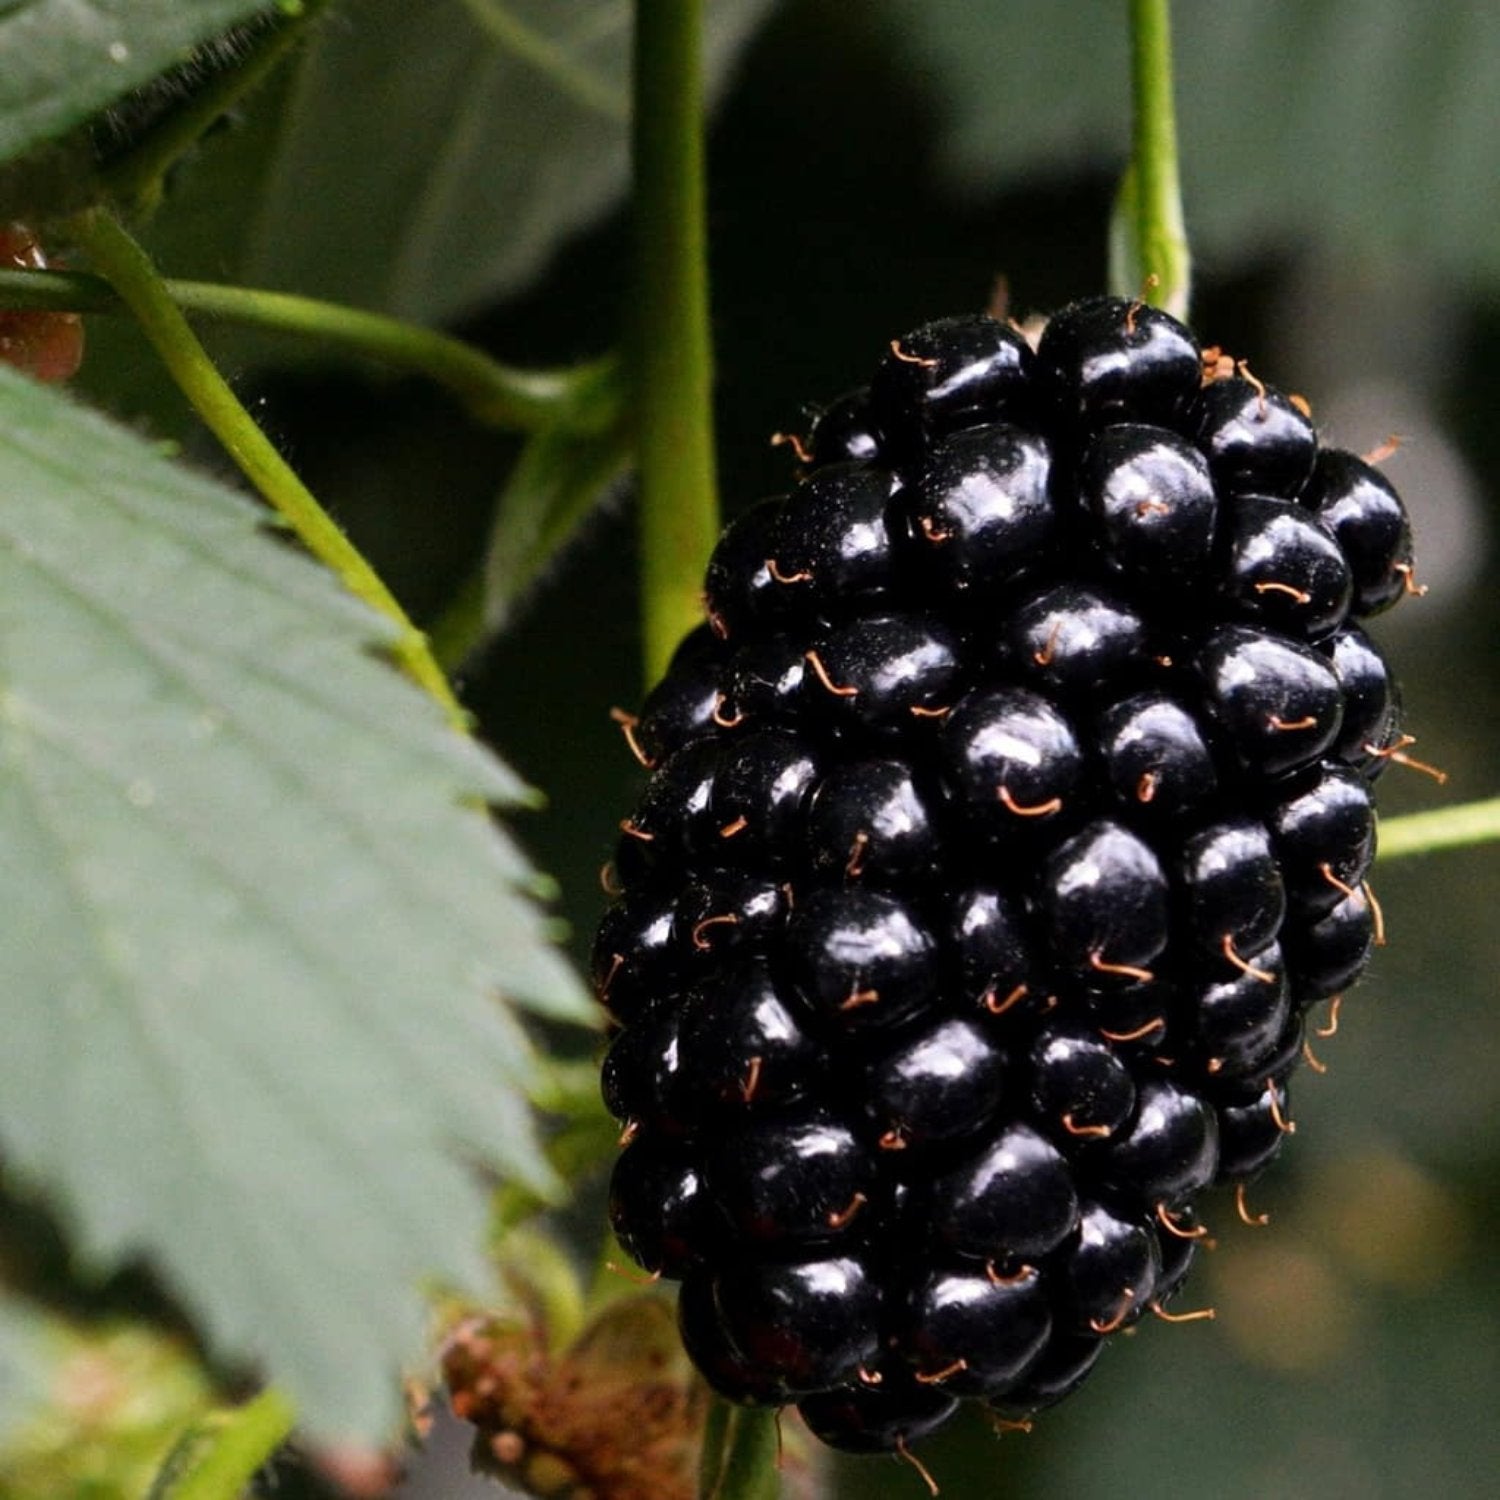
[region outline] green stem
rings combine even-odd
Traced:
[[[718,530],[711,399],[711,350],[706,261],[703,86],[701,65],[703,0],[637,0],[635,21],[633,137],[636,255],[633,295],[632,390],[637,426],[644,651],[648,680],[659,676],[682,635],[702,620],[701,576]]]
[[[169,1454],[148,1493],[147,1500],[238,1500],[255,1474],[290,1435],[295,1415],[292,1405],[277,1391],[269,1388],[244,1406],[212,1414],[189,1430]]]
[[[1186,315],[1190,291],[1191,264],[1182,208],[1174,101],[1169,0],[1130,0],[1131,62],[1133,105],[1132,159],[1118,204],[1113,275],[1117,293],[1144,298],[1179,317]],[[1127,277],[1135,278],[1132,284],[1119,284]]]
[[[262,83],[292,47],[300,41],[308,25],[333,0],[302,0],[301,13],[257,34],[238,61],[217,74],[179,106],[160,119],[123,154],[105,166],[100,176],[106,192],[116,201],[140,212],[155,207],[161,196],[164,179],[171,167],[198,142],[213,124]]]
[[[1377,858],[1382,862],[1437,851],[1500,841],[1500,797],[1380,821]]]
[[[249,415],[204,350],[142,249],[111,214],[97,208],[79,217],[70,225],[74,236],[133,313],[174,380],[252,484],[282,516],[312,554],[334,571],[350,592],[392,620],[399,632],[391,650],[405,671],[443,705],[455,727],[467,728],[467,717],[426,643],[379,576],[323,509]]]
[[[609,362],[602,360],[567,371],[527,371],[503,364],[458,338],[378,314],[299,295],[210,283],[166,279],[162,284],[168,296],[185,314],[315,339],[326,348],[369,359],[433,381],[456,396],[480,423],[527,432],[559,420],[580,381],[591,379]],[[129,310],[106,279],[86,273],[0,270],[0,309],[39,309],[85,313],[111,313]]]
[[[777,1467],[778,1442],[775,1410],[734,1406],[715,1397],[706,1422],[699,1471],[699,1500],[774,1500],[780,1489]]]

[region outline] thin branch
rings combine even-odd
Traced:
[[[403,669],[443,706],[455,728],[467,729],[467,716],[431,654],[426,641],[372,567],[326,513],[247,412],[201,346],[143,250],[108,212],[97,208],[71,222],[73,236],[128,305],[176,383],[248,479],[285,520],[314,556],[325,563],[352,593],[392,620],[399,632],[391,650]]]
[[[497,361],[462,340],[415,324],[339,304],[292,294],[204,282],[167,279],[162,283],[169,298],[186,314],[238,326],[258,328],[317,340],[323,347],[381,363],[403,372],[424,377],[449,390],[481,423],[510,430],[532,431],[560,419],[580,382],[593,379],[607,362],[603,360],[568,370],[526,371]],[[0,269],[0,308],[39,309],[85,313],[116,313],[129,309],[105,278],[84,273]]]
[[[1380,821],[1377,858],[1382,862],[1440,851],[1500,841],[1500,797]]]
[[[637,5],[634,52],[635,279],[633,288],[632,393],[637,425],[644,650],[647,679],[659,677],[680,638],[702,619],[700,578],[719,529],[711,404],[712,361],[706,259],[702,29],[703,0],[651,0]]]

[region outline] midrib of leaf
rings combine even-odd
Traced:
[[[629,107],[626,97],[558,44],[523,21],[500,0],[461,0],[475,23],[494,44],[534,67],[575,102],[607,119],[623,124],[628,119]]]

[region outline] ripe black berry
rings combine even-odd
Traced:
[[[908,766],[897,759],[881,758],[844,764],[829,774],[819,785],[813,797],[808,823],[806,853],[814,869],[835,879],[838,875],[882,886],[912,881],[928,873],[936,862],[939,846],[933,818]]]
[[[848,1255],[788,1263],[763,1261],[727,1266],[713,1282],[713,1305],[727,1343],[750,1367],[795,1395],[823,1391],[855,1381],[860,1367],[871,1367],[878,1357],[881,1290],[862,1262]]]
[[[707,1192],[735,1233],[747,1241],[781,1245],[836,1241],[857,1228],[860,1213],[876,1190],[874,1156],[844,1122],[820,1109],[806,1107],[780,1117],[761,1114],[718,1138],[706,1162]]]
[[[1290,1013],[1290,1000],[1280,948],[1274,945],[1255,954],[1253,963],[1224,977],[1196,977],[1182,986],[1174,1019],[1177,1034],[1193,1049],[1201,1078],[1205,1081],[1236,1078],[1262,1069],[1283,1036]]]
[[[1252,494],[1292,499],[1302,490],[1312,470],[1317,450],[1317,436],[1307,413],[1288,397],[1244,376],[1233,376],[1210,383],[1199,396],[1195,439],[1207,457],[1214,481],[1223,494],[1235,496]]]
[[[1082,1383],[1112,1336],[1179,1293],[1205,1235],[1199,1195],[1262,1173],[1291,1137],[1289,1078],[1303,1058],[1309,1007],[1355,982],[1384,928],[1367,875],[1374,853],[1373,783],[1407,746],[1389,666],[1358,621],[1415,592],[1408,520],[1394,489],[1362,459],[1321,447],[1304,404],[1199,348],[1181,323],[1141,303],[1098,297],[1059,312],[1033,352],[1011,327],[977,316],[936,321],[893,341],[869,383],[821,409],[795,448],[800,481],[743,513],[723,534],[705,575],[706,623],[688,637],[638,715],[615,715],[647,775],[612,862],[624,891],[597,929],[592,978],[614,1026],[601,1081],[626,1142],[611,1183],[610,1212],[621,1243],[647,1270],[683,1280],[678,1313],[685,1347],[715,1390],[735,1401],[798,1406],[816,1436],[854,1452],[898,1451],[939,1427],[967,1397],[1010,1419],[1048,1408]]]
[[[788,923],[786,953],[790,981],[818,1022],[841,1029],[880,1028],[903,1021],[929,1002],[937,990],[936,945],[932,935],[900,900],[859,886],[818,888],[799,902]]]
[[[679,1279],[701,1261],[714,1242],[713,1225],[704,1196],[701,1176],[693,1157],[681,1147],[662,1148],[640,1138],[628,1144],[616,1162],[610,1185],[610,1218],[621,1244],[639,1264],[653,1272]]]
[[[1139,1089],[1135,1119],[1129,1128],[1098,1148],[1096,1169],[1102,1181],[1145,1208],[1164,1202],[1171,1206],[1184,1202],[1214,1181],[1218,1166],[1218,1130],[1213,1109],[1198,1095],[1160,1079],[1146,1081]]]
[[[1209,710],[1232,743],[1239,757],[1253,769],[1272,776],[1311,763],[1334,743],[1342,721],[1342,694],[1338,678],[1327,662],[1310,648],[1262,629],[1227,625],[1209,635],[1198,660]]]
[[[1206,458],[1189,441],[1168,430],[1148,425],[1120,423],[1105,427],[1088,449],[1082,480],[1082,497],[1101,529],[1101,541],[1112,568],[1128,583],[1147,589],[1191,587],[1209,561],[1217,521],[1218,503]]]
[[[899,734],[924,715],[940,716],[954,699],[959,671],[960,644],[954,632],[935,619],[925,615],[884,614],[868,616],[817,634],[807,658],[812,670],[803,676],[803,701],[809,718],[832,729],[857,733],[886,732]]]
[[[880,450],[880,441],[873,423],[867,388],[861,388],[846,393],[819,410],[813,418],[809,432],[807,445],[811,461],[810,467],[820,468],[832,463],[854,460],[863,462],[877,458]]]
[[[1343,623],[1352,595],[1351,570],[1338,543],[1294,502],[1246,495],[1227,506],[1224,529],[1227,551],[1225,594],[1237,613],[1304,640],[1323,637]]]
[[[997,1395],[1016,1383],[1042,1351],[1051,1332],[1051,1315],[1041,1273],[1029,1264],[1004,1275],[991,1264],[971,1271],[941,1270],[932,1274],[912,1292],[899,1340],[914,1364],[918,1381],[936,1384],[960,1396]]]
[[[957,1409],[958,1399],[934,1385],[923,1385],[908,1368],[888,1361],[851,1385],[808,1396],[798,1403],[798,1410],[814,1435],[829,1446],[856,1453],[890,1452],[917,1440],[943,1425]]]
[[[1052,1134],[1085,1139],[1108,1139],[1130,1119],[1136,1103],[1136,1085],[1129,1066],[1114,1047],[1097,1030],[1050,1026],[1039,1033],[1029,1057],[1030,1103],[1039,1122]]]
[[[1188,411],[1200,384],[1202,361],[1197,344],[1183,324],[1157,308],[1113,297],[1099,297],[1072,304],[1052,317],[1042,335],[1037,356],[1042,382],[1066,417],[1099,427],[1108,422],[1132,421],[1172,425]]]
[[[986,1133],[1010,1097],[1005,1084],[1007,1058],[989,1028],[968,1017],[950,1017],[908,1038],[871,1062],[866,1071],[866,1088],[870,1111],[878,1131],[889,1141],[898,1140],[914,1154],[930,1144],[945,1144]]]
[[[1147,632],[1141,617],[1127,605],[1100,589],[1068,583],[1054,586],[1025,600],[1010,617],[1001,636],[1001,656],[1016,677],[1041,691],[1064,697],[1089,697],[1107,686],[1116,690],[1126,686],[1149,665]]]
[[[957,434],[932,449],[913,484],[903,493],[903,510],[921,569],[937,582],[942,592],[961,602],[974,589],[990,590],[1039,567],[1057,526],[1051,488],[1051,451],[1046,441],[1034,433],[1001,422]]]
[[[1147,1311],[1160,1271],[1160,1253],[1150,1217],[1121,1217],[1099,1203],[1083,1204],[1076,1238],[1059,1258],[1057,1269],[1058,1293],[1074,1333],[1111,1333],[1135,1321]]]
[[[1165,692],[1151,691],[1130,697],[1102,712],[1097,722],[1097,744],[1105,775],[1119,807],[1135,819],[1153,821],[1174,819],[1201,807],[1217,788],[1218,777],[1213,756],[1196,719],[1181,702]]]
[[[1270,837],[1264,825],[1252,819],[1236,818],[1218,822],[1188,836],[1185,842],[1179,876],[1186,927],[1203,951],[1222,954],[1233,964],[1264,949],[1276,937],[1285,914],[1286,900],[1281,873],[1272,851]]]
[[[1319,524],[1336,540],[1352,572],[1354,592],[1353,610],[1360,615],[1373,614],[1390,607],[1412,586],[1413,557],[1409,520],[1403,504],[1393,487],[1369,464],[1351,454],[1335,450],[1321,451],[1303,500]]]
[[[918,454],[936,438],[962,427],[992,424],[1000,415],[1026,415],[1036,399],[1030,373],[1034,356],[1023,338],[1003,322],[983,316],[956,316],[932,322],[894,341],[875,371],[870,390],[870,406],[877,426],[897,457]]]
[[[930,1186],[930,1222],[937,1238],[954,1251],[984,1259],[1019,1258],[1044,1255],[1060,1243],[1076,1223],[1079,1203],[1069,1165],[1058,1149],[1028,1124],[1014,1124],[1000,1131],[986,1147],[959,1166],[935,1179]]]
[[[1166,946],[1168,931],[1167,881],[1151,846],[1116,821],[1098,820],[1058,846],[1043,862],[1039,900],[1057,961],[1088,982],[1099,983],[1147,964]]]
[[[766,564],[778,612],[803,618],[828,607],[845,609],[859,601],[875,600],[890,592],[896,578],[892,537],[886,519],[893,485],[889,473],[870,464],[848,463],[822,468],[797,487],[780,508],[770,535]]]

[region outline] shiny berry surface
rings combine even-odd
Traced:
[[[1367,462],[1340,450],[1323,450],[1302,500],[1321,527],[1334,539],[1347,560],[1353,578],[1353,610],[1360,615],[1372,615],[1393,606],[1414,584],[1411,528],[1405,507],[1393,486]]]
[[[1241,374],[1212,382],[1199,397],[1195,437],[1206,458],[1216,486],[1227,496],[1256,495],[1293,499],[1305,488],[1319,449],[1315,429],[1305,410],[1287,396]]]
[[[1124,420],[1167,424],[1185,415],[1200,385],[1201,354],[1190,332],[1175,319],[1155,307],[1114,297],[1098,297],[1073,304],[1052,316],[1036,351],[1041,379],[1065,417],[1093,425]]]
[[[1032,348],[1013,327],[978,315],[935,320],[876,349],[868,383],[811,412],[802,437],[784,439],[786,491],[745,509],[718,541],[704,577],[705,615],[636,713],[614,713],[640,777],[633,807],[602,837],[614,899],[597,928],[589,969],[609,1026],[600,1086],[623,1141],[608,1200],[620,1244],[647,1272],[679,1280],[683,1344],[713,1389],[735,1402],[798,1407],[815,1437],[851,1453],[904,1453],[973,1401],[1005,1420],[1029,1419],[1077,1390],[1115,1336],[1153,1324],[1191,1281],[1199,1249],[1236,1217],[1219,1196],[1266,1173],[1292,1139],[1291,1092],[1318,1004],[1355,984],[1386,932],[1369,874],[1375,851],[1374,782],[1409,757],[1396,682],[1364,620],[1417,593],[1407,512],[1384,473],[1322,443],[1306,407],[1141,301],[1094,297],[1059,311]]]
[[[1025,340],[1005,323],[984,316],[964,315],[937,320],[895,339],[875,371],[870,388],[870,408],[878,427],[898,457],[919,453],[936,438],[960,428],[991,423],[1001,414],[1025,415],[1035,399],[1030,373],[1035,358]]]
[[[1049,445],[1034,433],[1000,423],[961,433],[934,447],[903,496],[903,509],[919,568],[957,601],[967,601],[976,589],[981,603],[995,586],[1034,570],[1044,558],[1058,526],[1051,486],[1052,457]]]
[[[1087,450],[1081,488],[1082,497],[1101,529],[1103,545],[1111,566],[1129,583],[1145,588],[1192,587],[1209,562],[1216,531],[1219,504],[1206,459],[1188,440],[1169,430],[1140,423],[1120,423],[1104,427]]]

